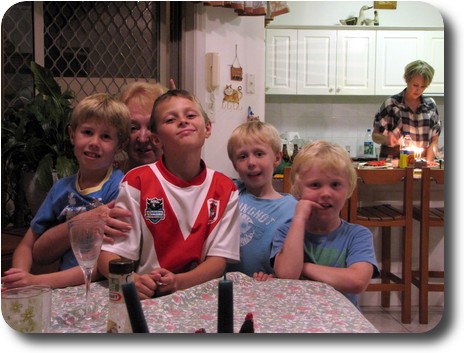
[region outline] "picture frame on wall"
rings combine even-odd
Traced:
[[[396,9],[397,7],[397,1],[374,1],[374,9]]]

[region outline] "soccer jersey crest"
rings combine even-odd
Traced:
[[[155,224],[156,224],[160,221],[165,219],[164,201],[163,199],[153,198],[147,198],[146,202],[145,215],[145,219],[146,219]]]
[[[208,224],[210,224],[214,223],[217,219],[218,216],[219,200],[209,199],[207,200],[208,208],[208,213],[209,215],[208,220]]]

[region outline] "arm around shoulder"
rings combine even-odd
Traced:
[[[106,251],[102,250],[100,254],[97,262],[97,266],[98,272],[106,278],[108,278],[109,272],[109,262],[114,259],[118,259],[121,257],[120,256],[111,252]]]
[[[16,248],[13,254],[12,267],[21,269],[27,272],[30,272],[32,265],[33,261],[32,252],[33,247],[38,237],[32,230],[30,227],[25,234]]]
[[[53,263],[60,258],[67,251],[71,249],[68,232],[68,226],[66,221],[45,231],[36,241],[33,248],[33,258],[36,263],[44,265]]]

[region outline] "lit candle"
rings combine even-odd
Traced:
[[[414,151],[415,157],[416,160],[419,161],[422,159],[422,153],[424,149],[423,148],[415,147]]]
[[[225,273],[224,279],[219,281],[218,290],[218,314],[217,333],[234,333],[233,324],[233,285],[231,280],[227,280]]]

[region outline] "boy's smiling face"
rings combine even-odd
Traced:
[[[254,189],[262,187],[272,181],[274,170],[274,168],[280,164],[280,155],[275,153],[269,144],[262,143],[256,142],[258,143],[244,144],[237,147],[234,156],[233,164],[240,177],[247,187],[249,189]]]
[[[211,123],[205,121],[196,103],[186,98],[180,97],[171,97],[170,99],[158,105],[156,113],[156,127],[157,132],[152,134],[155,144],[163,146],[163,150],[179,151],[186,148],[190,150],[196,148],[200,148],[203,146],[205,139],[209,137],[211,133]]]
[[[301,199],[309,200],[317,203],[324,208],[315,210],[315,215],[310,219],[326,222],[338,220],[340,212],[347,198],[348,190],[348,179],[346,175],[336,170],[329,169],[323,171],[316,162],[313,167],[306,171],[301,178],[299,188]]]
[[[94,171],[105,170],[111,165],[115,155],[121,148],[118,140],[117,129],[113,126],[106,126],[96,122],[96,119],[90,119],[77,126],[75,130],[69,129],[71,142],[74,146],[74,152],[79,164],[80,170]]]

